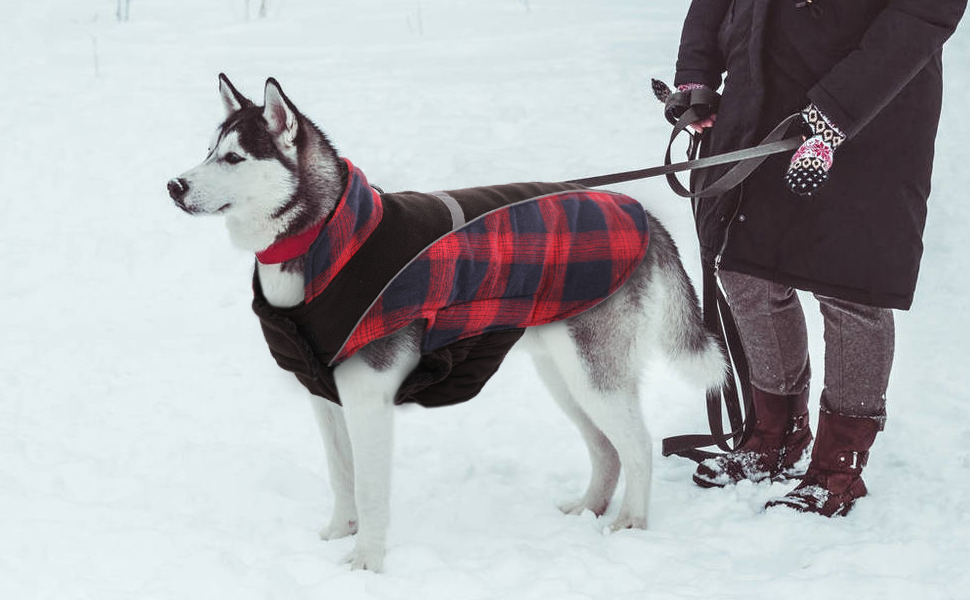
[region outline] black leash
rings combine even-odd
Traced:
[[[590,177],[572,180],[565,182],[590,187],[595,187],[609,185],[687,171],[706,168],[734,162],[747,161],[796,149],[803,143],[801,135],[773,142],[760,144],[753,147],[698,159],[690,160],[643,169]],[[685,197],[695,197],[701,194],[688,192],[681,194],[675,187],[674,192]],[[705,195],[717,195],[704,190]],[[755,168],[763,161],[757,161]]]
[[[675,123],[667,148],[663,166],[572,180],[566,182],[591,187],[607,185],[665,175],[672,190],[681,197],[691,198],[695,204],[699,198],[724,194],[744,181],[768,156],[797,149],[805,141],[801,134],[783,138],[792,125],[801,124],[800,114],[791,115],[778,124],[757,146],[697,159],[701,134],[692,135],[688,150],[688,161],[671,163],[671,153],[675,139],[692,124],[707,118],[716,102],[707,97],[691,106],[688,94],[676,114],[671,115],[668,102],[668,119]],[[716,446],[724,452],[730,452],[740,447],[750,434],[751,420],[746,416],[753,415],[749,368],[737,327],[723,293],[718,284],[715,265],[703,263],[702,308],[705,327],[713,334],[727,353],[728,371],[723,387],[706,392],[706,401],[710,434],[692,434],[665,438],[662,443],[662,455],[675,454],[698,462],[718,455],[700,448]],[[677,172],[703,169],[729,163],[738,163],[712,183],[699,190],[685,188],[675,176]],[[722,402],[727,413],[730,432],[724,432]]]
[[[791,115],[780,123],[756,146],[744,149],[671,164],[671,154],[674,141],[691,124],[701,119],[694,109],[689,109],[680,117],[671,133],[663,165],[649,168],[571,180],[565,182],[590,187],[595,187],[665,175],[673,191],[684,198],[715,196],[720,195],[734,188],[750,175],[768,156],[797,149],[804,141],[802,134],[783,138],[791,125],[801,121],[800,115]],[[703,169],[730,163],[738,163],[712,184],[700,190],[691,191],[681,184],[674,174],[678,172]],[[689,153],[696,148],[697,140],[692,137]]]

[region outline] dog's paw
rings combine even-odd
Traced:
[[[335,516],[327,527],[319,532],[320,539],[326,541],[338,539],[350,536],[357,533],[358,527],[356,517],[352,518],[338,517]]]
[[[647,518],[644,516],[635,516],[628,514],[620,514],[610,526],[610,531],[615,532],[627,529],[647,529]]]
[[[346,564],[350,564],[351,570],[368,570],[377,573],[382,572],[385,552],[383,545],[371,544],[365,544],[358,542],[353,551],[346,556],[343,561]]]
[[[586,511],[592,512],[597,517],[602,516],[606,511],[609,502],[589,502],[585,497],[580,499],[562,504],[559,507],[560,511],[567,515],[572,515],[576,516],[580,515]]]

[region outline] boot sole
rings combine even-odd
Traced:
[[[851,510],[854,506],[854,502],[850,504],[844,504],[831,514],[809,508],[809,505],[803,501],[799,502],[795,502],[791,500],[786,500],[784,497],[779,499],[768,501],[765,505],[765,511],[775,508],[785,508],[803,514],[812,514],[827,518],[840,517],[845,517]]]
[[[723,483],[706,479],[694,474],[692,478],[695,484],[705,489],[716,488],[723,488],[731,485],[735,485],[741,481],[750,481],[757,484],[767,481],[775,483],[790,481],[798,481],[802,479],[806,473],[806,469],[791,469],[772,477],[767,477],[757,480],[747,479]]]
[[[791,480],[801,480],[807,471],[810,461],[811,451],[809,446],[802,450],[798,461],[780,473],[774,476],[767,476],[758,480],[747,478],[736,481],[728,481],[724,482],[702,477],[695,472],[692,478],[695,484],[705,489],[716,488],[723,488],[729,485],[735,485],[741,481],[750,481],[756,484],[764,481],[779,482],[783,482]]]

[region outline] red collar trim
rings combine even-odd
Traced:
[[[305,254],[327,221],[326,216],[310,228],[299,234],[277,241],[262,251],[256,253],[256,258],[260,263],[265,265],[282,263],[296,258]]]
[[[352,185],[353,180],[357,175],[356,169],[349,160],[343,159],[348,168],[348,180],[346,188],[337,204],[329,214],[308,229],[296,235],[275,242],[262,251],[256,253],[257,261],[265,265],[282,263],[299,257],[307,253],[310,247],[326,224],[343,204]]]

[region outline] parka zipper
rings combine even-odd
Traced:
[[[739,197],[733,212],[725,227],[723,239],[719,250],[714,259],[714,272],[716,278],[719,272],[721,261],[729,240],[731,227],[735,222],[739,214],[744,197],[744,188],[742,184],[739,190]]]

